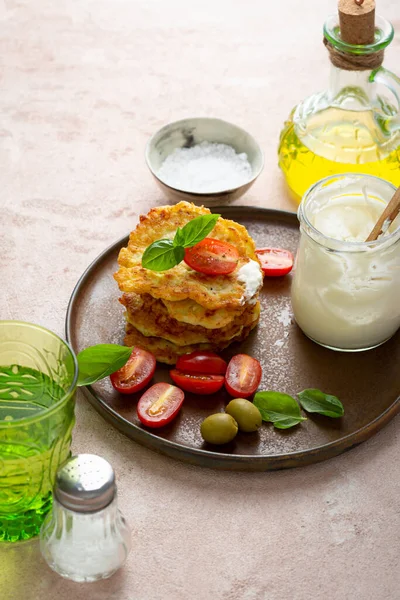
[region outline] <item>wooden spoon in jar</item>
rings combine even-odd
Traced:
[[[365,241],[368,242],[377,240],[377,239],[382,232],[385,224],[385,233],[400,212],[400,186],[394,194],[392,198],[379,218],[371,232]]]

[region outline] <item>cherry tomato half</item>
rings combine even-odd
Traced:
[[[122,368],[115,372],[110,376],[111,382],[114,388],[122,394],[131,394],[141,390],[147,385],[152,378],[154,374],[156,366],[156,360],[152,353],[138,347],[134,347],[130,357],[127,362]]]
[[[294,260],[292,254],[288,250],[276,248],[261,248],[256,250],[256,253],[261,263],[261,268],[266,276],[275,277],[286,275],[288,273],[292,270]]]
[[[143,394],[138,403],[137,408],[138,419],[145,425],[152,428],[158,428],[166,425],[172,421],[177,415],[181,407],[184,400],[184,393],[181,389],[167,383],[162,382],[153,385]]]
[[[209,395],[214,393],[221,389],[224,383],[224,375],[192,374],[185,374],[175,369],[170,371],[171,378],[178,386],[184,390],[195,394],[204,395]]]
[[[216,354],[210,351],[195,351],[193,352],[179,357],[176,366],[176,370],[192,374],[196,373],[209,374],[224,375],[227,368],[227,362]]]
[[[238,354],[231,359],[228,365],[225,377],[225,387],[229,394],[238,398],[248,398],[256,391],[260,383],[262,373],[262,369],[259,361],[245,354]]]
[[[223,242],[213,238],[206,238],[201,241],[192,247],[185,249],[185,253],[184,260],[187,265],[196,271],[204,274],[213,275],[223,275],[228,274],[234,271],[237,265],[239,257],[239,253],[235,247],[229,243]]]

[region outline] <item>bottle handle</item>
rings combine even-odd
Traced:
[[[383,67],[379,67],[378,69],[373,70],[369,78],[370,82],[381,84],[390,90],[395,98],[397,103],[397,115],[391,115],[396,117],[400,111],[400,78],[390,71]]]

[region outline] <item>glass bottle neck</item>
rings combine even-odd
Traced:
[[[376,84],[370,81],[371,70],[357,71],[350,71],[338,68],[331,64],[329,87],[329,100],[331,104],[346,110],[368,110],[374,102],[376,95]]]

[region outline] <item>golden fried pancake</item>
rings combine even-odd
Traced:
[[[179,346],[171,342],[158,337],[147,337],[143,335],[131,324],[127,322],[126,331],[126,335],[123,342],[127,346],[138,346],[151,352],[158,361],[169,364],[176,364],[177,360],[181,355],[192,352],[196,350],[210,350],[219,352],[228,346],[231,342],[244,340],[249,334],[252,329],[257,325],[258,317],[254,322],[243,328],[240,334],[231,340],[217,344],[214,343]]]
[[[234,309],[223,308],[212,310],[207,309],[196,302],[189,299],[178,301],[170,301],[164,300],[162,301],[171,317],[183,323],[194,325],[200,325],[208,329],[217,329],[229,325],[232,321],[243,313],[246,307],[242,305]]]
[[[178,357],[183,354],[192,352],[196,350],[208,350],[212,349],[211,344],[200,344],[184,346],[177,346],[171,342],[157,337],[147,337],[141,334],[134,326],[127,322],[126,329],[126,335],[124,339],[124,344],[127,346],[138,346],[151,352],[155,357],[157,361],[169,364],[176,364]]]
[[[140,216],[140,222],[130,236],[128,247],[121,249],[118,260],[119,270],[114,276],[123,294],[120,301],[126,308],[125,316],[127,320],[125,344],[129,346],[138,345],[153,353],[157,360],[174,365],[180,355],[202,349],[221,351],[232,342],[244,340],[259,321],[260,305],[258,301],[258,288],[262,281],[261,270],[249,261],[259,262],[255,252],[255,244],[244,227],[232,221],[219,218],[209,236],[236,246],[239,256],[238,264],[234,272],[228,275],[206,275],[192,270],[184,261],[165,272],[157,272],[141,267],[142,256],[147,247],[156,240],[174,237],[176,230],[200,215],[211,214],[208,209],[184,202],[174,205],[154,208],[145,216]]]
[[[254,322],[259,317],[260,309],[259,301],[254,305],[245,305],[245,311],[226,326],[216,329],[208,329],[198,325],[191,325],[180,322],[170,316],[163,302],[147,294],[141,296],[132,293],[123,295],[119,301],[127,308],[126,319],[141,333],[147,337],[159,337],[169,341],[179,346],[207,343],[216,343],[227,342],[241,334],[243,328]]]
[[[205,275],[192,270],[183,261],[171,269],[163,272],[156,272],[142,267],[141,262],[144,251],[151,243],[162,238],[173,238],[178,227],[182,228],[187,223],[198,216],[211,213],[208,209],[184,202],[171,206],[154,207],[146,216],[140,216],[140,222],[130,236],[128,247],[120,250],[118,261],[120,268],[114,276],[121,291],[139,294],[149,294],[153,297],[168,301],[192,300],[209,310],[221,309],[236,310],[244,304],[245,284],[237,280],[237,271],[251,259],[259,262],[255,253],[255,245],[246,228],[232,221],[220,218],[209,236],[231,244],[237,248],[239,255],[238,266],[231,275]]]

